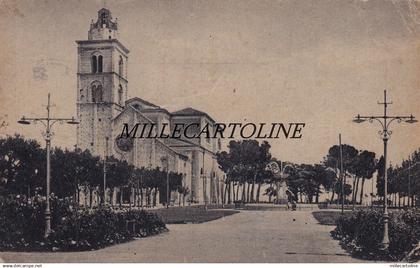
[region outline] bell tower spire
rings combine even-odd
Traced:
[[[117,19],[113,20],[112,15],[110,10],[105,7],[105,1],[104,3],[104,7],[98,11],[98,16],[96,22],[92,20],[88,34],[88,40],[92,40],[118,39],[118,28]]]
[[[78,118],[80,122],[78,126],[77,143],[79,148],[83,150],[88,149],[93,155],[102,155],[106,146],[105,142],[107,137],[113,137],[112,120],[119,115],[124,108],[128,89],[127,66],[129,50],[117,39],[118,28],[116,19],[114,20],[109,9],[103,7],[97,13],[97,17],[96,22],[92,19],[88,35],[88,40],[81,40],[75,41],[78,45],[77,100],[77,106]]]

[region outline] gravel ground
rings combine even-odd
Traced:
[[[319,224],[313,217],[310,211],[241,211],[240,213],[213,221],[200,224],[186,224],[168,225],[170,231],[153,237],[145,238],[95,251],[83,252],[64,252],[42,253],[0,252],[0,258],[7,262],[29,262],[33,263],[48,262],[175,262],[298,262],[361,262],[362,260],[354,259],[347,254],[329,234],[333,227]]]

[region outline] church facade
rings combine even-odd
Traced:
[[[191,108],[187,108],[174,112],[170,112],[163,108],[137,97],[128,99],[128,59],[129,51],[118,39],[118,22],[113,19],[110,11],[103,7],[98,13],[97,22],[92,21],[88,35],[88,39],[76,41],[78,46],[77,97],[77,113],[80,123],[77,129],[77,147],[83,150],[87,149],[93,154],[101,157],[112,156],[118,159],[124,160],[137,167],[158,168],[183,174],[183,185],[191,190],[187,200],[194,203],[216,203],[221,202],[224,175],[218,167],[216,159],[216,152],[220,150],[220,139],[201,137],[190,139],[183,137],[178,139],[168,138],[163,139],[157,138],[132,139],[128,142],[121,142],[120,136],[125,123],[132,126],[138,123],[156,124],[156,131],[160,133],[164,124],[170,126],[169,132],[175,124],[195,124],[199,126],[209,125],[210,129],[215,122],[207,113]],[[200,132],[200,127],[188,131]]]

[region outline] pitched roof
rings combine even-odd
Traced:
[[[135,101],[138,101],[148,106],[151,106],[156,108],[160,108],[160,107],[156,105],[145,100],[138,97],[134,97],[132,98],[127,100],[126,102],[127,104],[131,103]]]
[[[207,115],[207,114],[203,112],[190,107],[186,108],[184,108],[184,109],[173,112],[174,115],[197,115],[201,116],[203,115]]]
[[[132,110],[143,118],[150,122],[151,123],[153,123],[153,121],[138,110],[134,107],[130,105],[126,105],[123,110],[123,111],[120,112],[116,117],[112,119],[112,121],[116,121],[116,120],[130,109],[131,110]]]
[[[186,108],[184,108],[184,109],[173,112],[172,115],[177,116],[205,116],[209,118],[210,120],[214,122],[213,118],[212,118],[206,113],[190,107]]]

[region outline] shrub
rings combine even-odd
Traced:
[[[36,202],[34,203],[30,200],[24,200],[24,198],[18,196],[15,198],[0,198],[0,247],[5,249],[24,248],[28,246],[30,241],[38,241],[42,239],[43,233],[43,214],[39,212],[44,210],[45,206],[43,202]]]
[[[391,260],[400,260],[411,250],[415,247],[420,240],[420,210],[413,210],[401,211],[390,213],[389,226],[389,233],[390,243],[387,256],[383,256],[380,250],[380,245],[383,235],[383,217],[382,210],[360,210],[340,216],[337,221],[337,226],[332,233],[334,237],[341,240],[343,245],[348,248],[353,252],[364,257],[375,259],[381,259],[388,258]]]
[[[18,197],[0,198],[0,249],[27,250],[86,250],[102,248],[108,245],[124,242],[134,238],[152,235],[167,230],[165,225],[157,215],[143,210],[130,210],[115,212],[108,208],[91,211],[87,210],[78,210],[74,203],[69,199],[62,200],[55,198],[51,199],[52,222],[53,231],[46,240],[43,236],[44,232],[44,218],[45,200],[35,198],[30,200]]]
[[[389,249],[390,253],[394,259],[401,259],[419,243],[420,239],[420,227],[419,223],[420,217],[420,210],[408,210],[406,211],[396,212],[392,214],[390,221],[390,233],[389,231],[390,239],[390,244]]]

